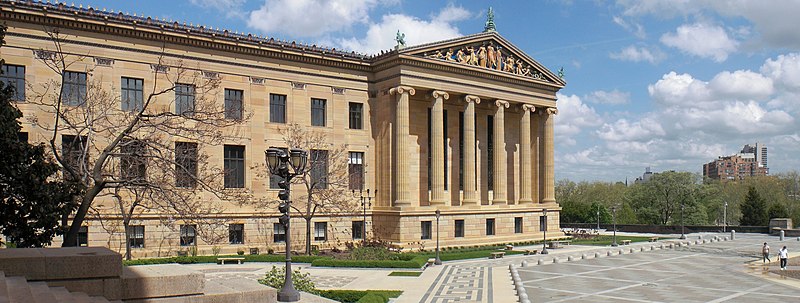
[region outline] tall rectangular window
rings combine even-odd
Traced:
[[[514,220],[514,227],[515,233],[523,233],[523,217],[515,217]]]
[[[493,131],[493,116],[489,115],[487,118],[487,159],[488,157],[487,169],[488,179],[487,177],[488,186],[488,190],[493,190],[494,182],[494,151],[493,140],[494,136]]]
[[[190,84],[175,84],[175,113],[179,115],[190,115],[194,113],[195,109],[195,86]]]
[[[87,95],[87,74],[82,72],[77,72],[65,71],[63,76],[62,101],[65,105],[74,106],[83,106],[85,103]]]
[[[244,244],[244,224],[230,224],[229,227],[229,243],[232,244]]]
[[[273,242],[276,243],[281,243],[286,241],[286,235],[284,226],[280,223],[274,223],[273,226]]]
[[[128,240],[131,248],[145,248],[145,227],[142,225],[133,225],[128,227]]]
[[[286,123],[286,95],[270,94],[270,122],[279,123]]]
[[[364,221],[353,221],[352,224],[352,239],[355,240],[362,240],[364,235]]]
[[[459,112],[459,190],[463,190],[464,184],[464,155],[464,112]]]
[[[314,188],[319,189],[328,189],[328,150],[312,150],[310,154],[311,174],[311,181]]]
[[[314,240],[317,241],[327,241],[327,222],[315,222],[314,225]]]
[[[88,169],[88,154],[84,153],[87,151],[87,137],[83,136],[62,135],[62,149],[61,154],[64,164],[73,169],[76,173],[80,173],[84,168]]]
[[[233,145],[224,145],[224,188],[244,188],[245,180],[245,146]]]
[[[176,187],[191,188],[196,187],[198,155],[197,143],[189,142],[175,142],[175,169]]]
[[[547,221],[545,216],[540,216],[539,219],[540,231],[544,231],[547,230]]]
[[[349,176],[349,189],[354,190],[363,190],[363,178],[364,172],[363,168],[364,154],[363,152],[349,152],[348,174]]]
[[[235,120],[241,120],[243,115],[243,91],[234,89],[225,89],[224,93],[225,95],[225,118]]]
[[[349,102],[349,129],[363,129],[363,104],[361,103]]]
[[[311,98],[311,120],[312,126],[326,126],[326,99],[321,99]]]
[[[421,239],[423,240],[427,240],[432,239],[432,222],[430,221],[421,221]]]
[[[2,67],[2,74],[0,74],[0,82],[3,82],[5,85],[13,88],[14,92],[11,97],[13,101],[25,101],[25,66],[15,65],[7,65],[3,64]]]
[[[462,219],[460,220],[455,220],[454,232],[454,236],[457,237],[464,237],[464,220]]]
[[[80,226],[77,236],[77,246],[80,247],[84,247],[88,246],[88,226]]]
[[[488,236],[495,235],[495,219],[493,218],[488,218],[490,219],[486,219],[486,235]]]
[[[180,246],[192,246],[196,245],[196,225],[180,225]]]
[[[270,189],[279,189],[279,187],[278,185],[281,180],[283,180],[283,178],[273,174],[270,174]],[[281,148],[272,146],[269,148],[277,148],[283,150],[284,152],[288,152],[288,148]]]
[[[121,77],[121,110],[126,111],[138,111],[142,109],[143,105],[143,79],[131,78],[125,77]]]
[[[134,182],[139,182],[144,181],[146,177],[147,159],[147,148],[144,142],[137,140],[126,140],[121,143],[120,152],[121,153],[120,162],[121,167],[120,170],[122,179]]]

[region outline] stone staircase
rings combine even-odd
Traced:
[[[43,302],[98,303],[102,302],[151,303],[211,303],[224,302],[237,303],[260,302],[276,302],[276,290],[259,284],[255,281],[244,279],[219,282],[206,282],[204,274],[181,265],[171,264],[123,267],[120,255],[104,248],[80,248],[0,249],[0,303],[34,303]]]

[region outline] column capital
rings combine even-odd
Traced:
[[[558,115],[558,109],[554,107],[549,107],[545,109],[545,114],[550,115]]]
[[[402,94],[407,93],[410,95],[414,95],[416,91],[413,87],[407,86],[399,86],[389,89],[389,94],[393,95],[396,94]]]
[[[522,111],[525,112],[527,111],[532,112],[536,112],[536,107],[534,105],[528,104],[522,104],[521,107]]]
[[[445,99],[443,100],[448,100],[449,98],[449,93],[439,90],[435,90],[431,92],[432,97],[436,99],[441,98]]]
[[[508,101],[500,100],[496,100],[495,103],[496,106],[499,107],[503,107],[508,108],[510,107],[510,103]]]
[[[476,104],[480,104],[481,99],[479,97],[472,95],[468,95],[464,96],[464,101],[468,103],[473,102]]]

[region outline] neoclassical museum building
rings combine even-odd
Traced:
[[[264,169],[264,150],[283,143],[279,129],[295,123],[321,133],[346,146],[350,172],[362,174],[349,188],[370,189],[371,201],[362,209],[357,190],[352,199],[358,211],[351,214],[318,214],[312,221],[313,244],[324,249],[362,240],[362,227],[370,239],[380,239],[406,249],[434,248],[438,232],[442,246],[466,246],[539,240],[546,229],[548,238],[559,235],[559,207],[554,194],[554,115],[558,114],[556,94],[566,82],[496,32],[492,18],[481,33],[421,45],[405,46],[399,33],[397,47],[371,56],[290,41],[76,5],[21,1],[0,1],[0,17],[9,28],[0,55],[4,60],[2,80],[24,89],[18,93],[18,106],[28,118],[42,110],[30,102],[33,86],[59,78],[40,60],[43,52],[56,52],[48,32],[56,28],[63,37],[61,52],[81,55],[69,68],[73,88],[93,79],[105,82],[113,94],[127,93],[126,100],[153,89],[153,74],[174,72],[169,63],[179,60],[203,76],[219,78],[219,87],[211,93],[221,109],[236,101],[249,116],[238,129],[240,136],[214,146],[201,146],[210,156],[207,160],[239,176],[231,185],[252,191],[254,198],[273,199],[278,193]],[[126,242],[132,244],[134,256],[173,255],[189,244],[208,254],[213,246],[177,218],[168,225],[155,214],[145,212],[131,219],[131,232],[109,232],[106,225],[119,216],[101,213],[87,216],[79,237],[80,245],[107,246],[124,252]],[[283,250],[285,235],[279,224],[277,208],[258,208],[242,203],[219,201],[226,207],[215,219],[225,219],[227,233],[220,249],[224,254],[252,248]],[[21,121],[29,142],[48,142],[53,135],[25,118]],[[304,220],[293,218],[291,234],[293,249],[302,251],[306,236]],[[175,96],[159,97],[159,106],[179,111],[181,91],[175,89]]]

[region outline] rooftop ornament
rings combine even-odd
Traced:
[[[487,14],[487,20],[485,24],[484,32],[496,32],[496,27],[494,21],[494,15],[492,7],[489,7]]]
[[[406,45],[405,38],[405,34],[400,32],[398,29],[395,40],[397,43],[395,48],[397,49],[401,49],[405,47]]]

